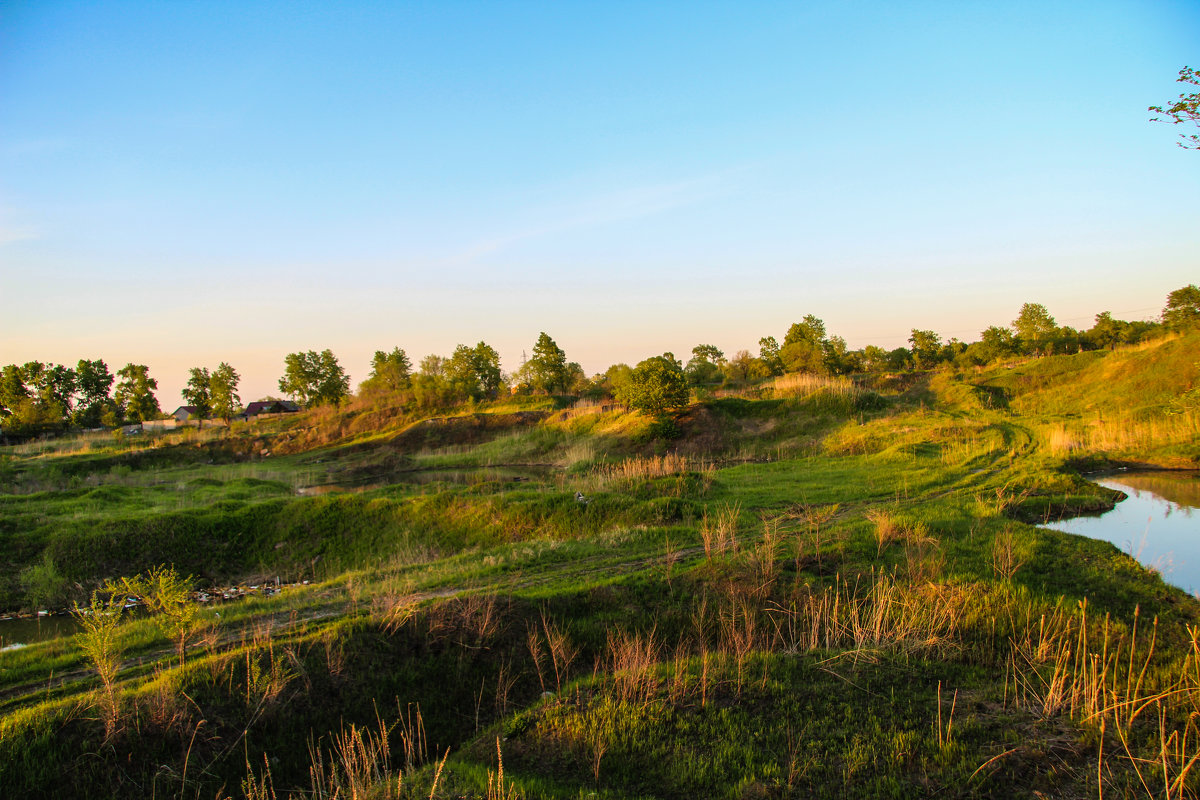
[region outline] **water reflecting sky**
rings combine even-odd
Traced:
[[[1149,472],[1145,473],[1124,473],[1096,479],[1097,484],[1125,492],[1129,496],[1111,511],[1101,515],[1062,520],[1044,526],[1058,530],[1109,541],[1147,565],[1161,571],[1165,580],[1195,595],[1200,589],[1200,477],[1193,473]]]

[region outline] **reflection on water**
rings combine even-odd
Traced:
[[[25,645],[75,633],[78,624],[69,613],[32,618],[16,618],[0,620],[0,650],[16,649],[16,645]]]
[[[1086,516],[1058,521],[1045,527],[1112,542],[1144,564],[1158,570],[1167,581],[1194,595],[1200,589],[1200,477],[1195,473],[1161,472],[1121,473],[1095,479],[1097,484],[1125,492],[1129,498],[1118,503],[1113,510],[1097,516]]]

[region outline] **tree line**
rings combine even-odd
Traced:
[[[160,408],[154,393],[157,389],[157,381],[151,377],[145,365],[129,363],[113,375],[104,361],[80,359],[74,368],[64,365],[31,361],[21,365],[9,364],[0,369],[0,423],[9,435],[23,436],[58,431],[70,426],[82,428],[115,427],[126,421],[141,421],[161,416]]]
[[[1025,303],[1009,327],[992,326],[981,332],[979,341],[966,343],[953,338],[944,340],[932,330],[912,329],[907,346],[888,350],[874,345],[851,351],[842,337],[828,334],[824,321],[810,314],[790,326],[780,343],[773,335],[761,338],[757,355],[742,349],[729,358],[714,344],[696,344],[686,365],[669,352],[643,360],[633,367],[618,363],[589,378],[544,331],[539,335],[530,355],[513,374],[502,373],[497,352],[483,341],[472,347],[460,344],[449,358],[427,355],[415,368],[403,348],[375,352],[370,376],[359,386],[359,396],[386,394],[418,408],[430,409],[511,394],[569,395],[602,400],[608,397],[652,414],[685,406],[694,390],[743,387],[783,374],[799,372],[831,376],[875,372],[927,370],[946,364],[959,368],[981,367],[1007,358],[1065,354],[1135,344],[1163,334],[1200,325],[1200,287],[1190,285],[1169,293],[1160,321],[1122,321],[1106,311],[1096,315],[1092,327],[1083,331],[1059,324],[1042,304]],[[299,369],[280,382],[280,389],[303,401],[338,402],[349,396],[349,384],[330,351],[324,351],[321,360],[331,371],[326,378],[316,369],[303,381]],[[289,355],[299,363],[316,363],[316,353]],[[338,388],[333,395],[317,391],[323,380]],[[297,380],[307,388],[297,391]]]
[[[652,414],[686,406],[692,391],[743,387],[780,375],[799,372],[824,375],[925,370],[948,364],[958,368],[980,367],[1007,358],[1070,353],[1134,344],[1172,331],[1200,327],[1200,287],[1192,284],[1170,292],[1159,322],[1117,320],[1107,311],[1096,315],[1092,326],[1084,331],[1058,324],[1043,305],[1026,302],[1009,327],[990,326],[972,343],[943,339],[933,330],[912,329],[907,346],[889,350],[871,345],[851,351],[842,337],[829,334],[823,321],[810,313],[789,327],[780,343],[774,336],[761,337],[757,355],[742,349],[729,358],[714,344],[696,344],[686,365],[669,352],[643,360],[633,367],[620,363],[590,377],[543,331],[516,372],[504,373],[498,352],[485,342],[457,346],[449,356],[427,355],[415,366],[402,348],[374,352],[370,374],[357,388],[361,398],[386,395],[415,409],[427,410],[495,399],[500,396],[537,394],[612,399]],[[21,437],[62,430],[70,426],[87,429],[155,419],[163,415],[154,394],[159,386],[145,365],[128,364],[113,375],[103,360],[83,360],[74,367],[35,361],[0,369],[0,423],[7,434]],[[307,407],[341,403],[350,396],[350,379],[331,350],[288,353],[278,390]],[[201,420],[213,416],[228,422],[240,411],[239,373],[223,361],[214,369],[192,367],[182,397]]]

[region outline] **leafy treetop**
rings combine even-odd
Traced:
[[[241,378],[234,368],[226,362],[221,362],[217,368],[211,374],[209,382],[212,411],[216,416],[228,423],[242,403],[236,391]]]
[[[1186,94],[1180,94],[1178,99],[1169,107],[1151,106],[1147,109],[1160,115],[1150,120],[1172,124],[1190,123],[1200,126],[1200,90]],[[1200,87],[1200,72],[1185,66],[1179,73],[1178,82]],[[1186,149],[1200,149],[1200,134],[1180,134],[1180,141],[1176,144]]]
[[[338,403],[349,394],[349,379],[331,350],[327,349],[319,353],[312,351],[288,354],[285,358],[285,376],[279,380],[279,389],[307,406]]]
[[[547,333],[541,332],[533,348],[532,355],[522,369],[523,377],[533,391],[549,394],[566,394],[571,375],[565,353]]]
[[[197,419],[201,421],[209,417],[212,410],[212,400],[210,384],[211,378],[209,370],[204,367],[194,367],[189,370],[189,379],[181,394],[186,403],[194,408]]]
[[[404,350],[395,346],[389,354],[381,350],[375,351],[372,361],[372,370],[369,376],[361,385],[360,390],[393,393],[408,389],[411,384],[412,364]]]
[[[618,399],[635,409],[650,415],[661,415],[668,411],[687,407],[690,398],[688,385],[681,363],[668,351],[661,356],[655,356],[642,361],[633,369],[628,381],[619,389]]]
[[[1162,314],[1162,320],[1164,324],[1173,329],[1181,329],[1200,325],[1200,287],[1194,284],[1172,291],[1168,296],[1167,303]]]
[[[162,413],[154,393],[158,387],[156,379],[149,377],[148,366],[129,363],[118,371],[117,375],[121,378],[115,393],[115,399],[118,405],[123,408],[127,419],[137,422],[156,418]]]

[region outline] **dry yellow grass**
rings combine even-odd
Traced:
[[[842,377],[828,377],[805,373],[791,373],[774,378],[772,385],[776,397],[802,397],[821,391],[827,392],[851,398],[856,396],[862,392],[850,379]]]
[[[1175,413],[1144,417],[1096,418],[1088,422],[1052,425],[1044,434],[1050,450],[1056,455],[1065,455],[1078,451],[1105,453],[1119,453],[1145,450],[1174,443],[1193,442],[1200,438],[1200,413],[1195,409],[1182,409]]]
[[[707,488],[715,476],[716,466],[712,461],[704,458],[693,458],[673,453],[660,456],[635,457],[612,464],[604,464],[597,467],[592,474],[603,484],[610,483],[624,484],[693,472],[699,473]]]

